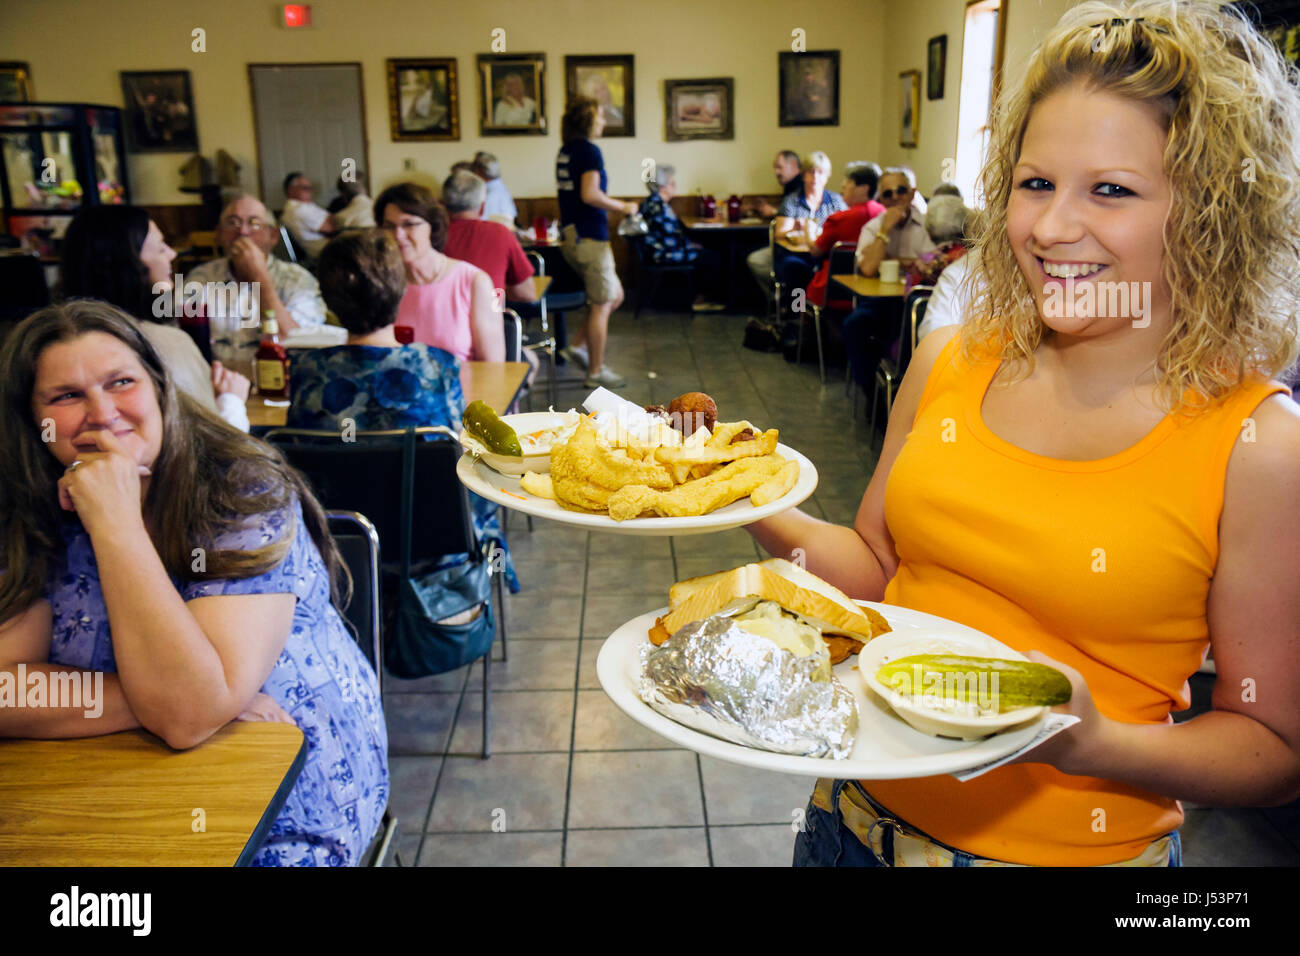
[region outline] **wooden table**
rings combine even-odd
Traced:
[[[543,275],[534,275],[532,279],[534,287],[536,300],[540,301],[544,296],[552,281],[552,277]]]
[[[856,274],[830,275],[830,280],[847,289],[853,296],[855,300],[859,298],[902,298],[905,293],[905,283],[901,281],[894,283],[887,283],[875,277],[870,278]]]
[[[97,737],[61,740],[0,739],[0,866],[232,866],[250,862],[298,777],[306,757],[306,739],[297,727],[280,723],[236,721],[197,747],[177,753],[143,729]]]
[[[732,223],[723,218],[706,219],[695,217],[680,217],[685,229],[697,234],[692,238],[698,240],[711,233],[726,242],[725,262],[726,266],[727,310],[734,313],[738,311],[737,287],[744,287],[743,276],[738,277],[739,267],[738,260],[741,254],[740,246],[747,242],[752,246],[759,233],[765,234],[770,224],[764,220]],[[748,255],[753,249],[744,250],[744,255]]]
[[[501,414],[513,404],[530,368],[527,362],[487,362],[472,361],[461,363],[460,379],[466,403],[481,399]],[[250,425],[254,428],[273,428],[286,426],[288,405],[270,405],[261,396],[251,395],[246,404]]]

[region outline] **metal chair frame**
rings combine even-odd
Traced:
[[[556,359],[557,339],[550,327],[546,296],[542,295],[536,302],[518,302],[511,307],[520,320],[522,347],[535,352],[543,352],[549,357],[549,365],[547,371],[547,389],[549,404],[553,407],[558,403]],[[525,313],[531,311],[530,307],[536,308],[541,327],[541,337],[533,342],[526,342],[526,338],[522,336],[522,323],[533,316],[520,313],[518,309],[523,308]],[[545,276],[545,259],[534,250],[527,250],[525,254],[533,262],[535,273],[540,276]]]
[[[694,263],[655,263],[651,261],[646,248],[644,236],[626,237],[629,244],[633,247],[639,266],[639,277],[637,293],[637,301],[634,311],[634,318],[638,318],[647,299],[652,305],[654,294],[659,288],[662,276],[675,273],[685,275],[688,283],[688,299],[693,299],[695,290]]]
[[[908,293],[905,305],[903,334],[900,338],[900,352],[898,362],[894,362],[887,356],[881,359],[877,368],[873,390],[870,426],[873,436],[876,427],[877,400],[880,394],[884,393],[884,410],[886,424],[892,409],[892,403],[902,378],[909,365],[917,344],[917,331],[928,301],[934,290],[934,285],[917,285]]]

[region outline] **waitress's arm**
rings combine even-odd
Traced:
[[[636,203],[620,201],[611,197],[600,188],[600,170],[587,170],[582,175],[580,183],[580,196],[583,202],[609,212],[616,212],[626,215],[635,215],[639,208]]]
[[[96,736],[139,727],[139,722],[131,711],[116,674],[90,671],[49,663],[52,634],[52,609],[48,600],[40,600],[0,626],[0,685],[6,684],[23,697],[21,706],[17,695],[10,701],[0,692],[0,736],[49,739]],[[74,706],[54,706],[70,700],[68,696],[51,692],[57,685],[68,687],[75,683],[78,688],[79,702]],[[36,685],[42,681],[45,689],[43,706],[26,706]],[[44,678],[34,678],[39,672]]]
[[[942,349],[959,329],[956,325],[937,329],[919,344],[900,387],[891,411],[881,455],[863,497],[853,528],[836,525],[794,509],[745,527],[770,555],[789,559],[802,558],[805,568],[858,600],[881,601],[886,585],[897,570],[899,560],[885,519],[884,500],[888,476],[912,426],[929,373]]]
[[[1300,476],[1294,465],[1300,457],[1300,409],[1285,396],[1272,396],[1254,410],[1254,441],[1238,440],[1230,460],[1219,528],[1220,553],[1208,600],[1208,618],[1217,675],[1210,712],[1180,724],[1140,725],[1116,722],[1092,711],[1075,730],[1093,722],[1092,732],[1066,732],[1051,762],[1064,771],[1111,779],[1163,795],[1211,806],[1276,806],[1300,797],[1300,587]]]

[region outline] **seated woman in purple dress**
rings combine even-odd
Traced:
[[[143,727],[177,750],[195,747],[235,719],[294,722],[307,737],[304,769],[254,859],[258,865],[356,865],[379,828],[388,797],[387,738],[376,677],[333,604],[341,563],[320,506],[295,472],[268,446],[236,431],[176,390],[157,352],[125,313],[105,303],[82,300],[40,310],[12,331],[0,356],[0,445],[0,604],[0,672],[11,681],[18,667],[76,681],[78,671],[102,673],[102,706],[92,712],[58,699],[38,708],[0,708],[0,737],[72,738]]]
[[[296,352],[291,371],[292,404],[286,417],[289,427],[340,431],[349,422],[355,431],[399,429],[414,426],[445,426],[459,432],[464,405],[457,358],[442,349],[421,343],[399,344],[393,326],[406,288],[404,261],[397,242],[385,231],[370,230],[334,238],[322,251],[317,268],[322,294],[328,307],[350,333],[344,346]],[[479,542],[488,548],[501,548],[508,586],[517,593],[519,586],[500,524],[497,505],[471,493],[472,518]]]

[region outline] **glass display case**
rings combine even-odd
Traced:
[[[5,231],[19,238],[25,247],[46,256],[55,254],[70,220],[85,204],[121,204],[130,202],[120,108],[85,104],[26,104],[0,104],[0,198],[4,199]]]

